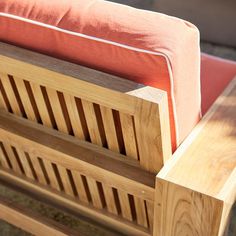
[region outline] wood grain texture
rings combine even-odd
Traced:
[[[51,70],[45,65],[41,67],[36,66],[30,63],[23,62],[24,55],[26,50],[20,50],[21,56],[21,60],[15,60],[13,55],[11,58],[3,55],[8,50],[9,46],[5,45],[5,49],[1,50],[0,59],[0,71],[4,74],[12,73],[11,75],[39,84],[46,87],[84,99],[94,103],[99,103],[102,105],[119,110],[132,115],[135,111],[136,105],[136,99],[132,96],[118,91],[109,89],[90,82],[89,83],[89,78],[92,78],[94,73],[96,74],[97,71],[90,71],[93,73],[86,76],[88,76],[87,80],[82,80],[83,77],[79,72],[76,76],[78,79],[62,73]],[[38,54],[38,60],[43,60],[44,56]],[[60,66],[59,64],[63,64],[65,62],[61,61],[60,62],[54,69],[58,68],[58,71]],[[127,83],[126,79],[122,81]],[[51,62],[53,59],[51,57]],[[2,46],[2,42],[0,46]]]
[[[3,150],[4,147],[3,146],[1,142],[0,145],[1,143],[0,148],[0,160],[1,166],[5,168],[6,169],[11,169],[11,165],[10,164],[7,160],[6,154],[5,153],[5,149]]]
[[[68,134],[68,129],[66,124],[65,117],[64,118],[63,113],[58,96],[58,95],[57,91],[49,88],[46,88],[47,93],[52,110],[54,118],[55,118],[56,123],[58,130],[67,134]]]
[[[67,135],[19,117],[4,112],[0,112],[0,140],[4,139],[8,143],[29,153],[47,160],[62,166],[68,169],[78,171],[82,174],[90,176],[98,181],[113,187],[122,189],[125,191],[144,199],[150,200],[154,200],[154,175],[140,168],[135,161],[122,158],[121,156],[110,151],[76,139]]]
[[[130,221],[132,221],[133,220],[132,215],[131,208],[129,202],[129,198],[127,192],[121,190],[117,191],[119,192],[119,199],[121,207],[121,213],[124,218]]]
[[[13,147],[7,143],[4,143],[4,147],[7,157],[11,164],[13,170],[18,174],[22,174],[22,171],[20,167],[19,162],[18,162],[15,154],[13,150]]]
[[[79,198],[81,202],[83,202],[88,203],[89,201],[86,191],[85,187],[84,186],[82,178],[79,172],[77,171],[73,171],[72,169],[71,174],[72,172],[72,177],[74,181],[75,187]]]
[[[57,175],[56,177],[55,172],[54,170],[51,162],[47,160],[43,160],[43,161],[45,168],[46,171],[49,179],[49,183],[51,187],[59,191],[61,190],[60,186],[57,179]],[[37,170],[36,168],[36,172],[37,174]]]
[[[19,106],[18,99],[17,101],[16,95],[13,89],[12,85],[10,81],[10,79],[7,74],[1,73],[0,72],[0,76],[1,82],[6,94],[7,94],[8,100],[10,104],[12,111],[16,114],[20,116],[22,116],[22,112]]]
[[[25,112],[28,119],[33,121],[37,121],[36,115],[35,114],[30,100],[29,97],[24,81],[20,78],[14,78],[15,83],[17,88],[19,92],[19,96],[21,100],[24,107]]]
[[[155,202],[147,201],[146,200],[147,212],[148,218],[148,222],[150,230],[151,235],[153,235],[153,231],[154,217],[154,206]]]
[[[78,111],[78,110],[75,99],[73,96],[66,94],[64,94],[65,102],[67,107],[68,113],[70,118],[73,131],[75,137],[77,137],[82,140],[86,140],[86,138],[84,134],[82,125]]]
[[[158,204],[156,200],[155,223],[157,222],[155,231],[155,235],[159,235],[158,227],[164,228],[163,235],[183,235],[175,228],[177,223],[189,225],[184,232],[193,232],[189,235],[201,235],[222,236],[228,220],[228,215],[233,204],[236,200],[236,132],[235,134],[236,126],[236,78],[229,85],[223,93],[217,100],[203,119],[183,144],[174,155],[173,159],[169,160],[157,176],[156,191],[156,199],[160,199]],[[186,202],[186,217],[181,218],[181,215],[174,217],[175,205]],[[203,221],[194,221],[194,219],[204,219],[209,223],[205,226]],[[172,215],[169,221],[167,220],[168,214]],[[162,209],[161,216],[157,213]]]
[[[24,173],[28,178],[33,179],[34,179],[34,176],[31,168],[28,161],[26,156],[24,152],[22,150],[18,149],[16,149],[16,152],[20,161],[21,162]]]
[[[124,144],[126,153],[126,155],[137,160],[138,160],[139,157],[137,144],[135,132],[134,121],[132,116],[126,114],[120,113],[120,120],[123,136],[124,140]]]
[[[161,179],[157,178],[156,189],[155,207],[154,222],[154,229],[153,236],[180,236],[184,235],[199,236],[217,236],[219,232],[219,228],[221,219],[221,215],[223,210],[223,202],[212,197],[200,193],[169,182]]]
[[[30,84],[32,91],[34,95],[35,101],[37,107],[43,124],[44,125],[48,127],[52,127],[52,123],[48,112],[42,92],[40,85],[37,84],[33,82],[30,83]]]
[[[78,200],[74,201],[63,193],[56,193],[50,189],[48,187],[36,184],[23,177],[15,176],[10,172],[6,170],[0,170],[0,180],[10,184],[13,186],[17,186],[30,193],[34,196],[35,195],[41,199],[47,199],[52,204],[56,204],[63,208],[69,209],[76,214],[80,213],[97,221],[106,226],[109,225],[120,232],[132,236],[151,236],[148,230],[131,222],[109,213],[105,210],[101,209],[95,209],[87,204],[84,204]]]
[[[139,100],[139,104],[136,108],[136,115],[134,115],[134,123],[136,130],[136,134],[139,153],[140,164],[147,170],[156,173],[163,167],[165,161],[167,161],[171,156],[170,130],[169,123],[169,113],[167,107],[167,97],[166,93],[156,89],[148,87],[144,87],[128,93],[139,98],[145,98],[145,100]],[[156,105],[158,102],[158,106]]]
[[[0,97],[0,108],[6,110],[4,111],[8,111],[8,108],[4,99],[3,92],[2,90],[4,89],[2,86],[1,79],[0,82],[0,87],[1,85],[0,90],[1,88]]]
[[[9,116],[4,113],[0,114],[0,138],[8,145],[12,145],[21,152],[17,161],[25,163],[30,158],[32,166],[26,166],[26,171],[21,168],[22,174],[33,180],[58,192],[65,192],[69,197],[81,200],[85,203],[92,204],[98,209],[105,209],[110,213],[115,214],[146,228],[150,226],[149,218],[154,218],[149,215],[151,211],[147,210],[146,201],[153,202],[154,198],[154,186],[155,174],[163,167],[164,163],[171,155],[169,122],[166,92],[145,86],[114,76],[77,65],[5,44],[0,42],[0,71],[3,75],[2,87],[6,94],[1,93],[0,107],[4,109],[35,122],[29,123],[13,116]],[[25,151],[28,155],[25,159],[23,154]],[[80,142],[79,138],[88,142]],[[17,165],[13,164],[14,170]]]
[[[41,184],[43,185],[47,185],[47,181],[41,167],[39,163],[38,157],[33,153],[32,152],[29,156],[31,161],[36,174],[37,181]],[[47,167],[47,162],[46,164],[46,169]]]
[[[19,89],[20,97],[22,101],[27,92],[24,85],[19,78],[25,81],[29,81],[32,91],[32,95],[38,110],[42,123],[49,127],[58,128],[60,131],[71,134],[72,132],[78,137],[88,140],[86,132],[84,134],[84,124],[76,112],[76,104],[74,99],[81,99],[89,132],[92,139],[98,143],[113,149],[118,147],[114,137],[110,140],[107,133],[114,132],[114,128],[110,122],[103,123],[105,132],[101,130],[101,125],[105,117],[111,116],[113,111],[123,114],[127,119],[122,116],[121,118],[123,126],[122,130],[127,151],[127,155],[136,157],[138,152],[140,164],[146,170],[156,173],[160,170],[164,163],[171,155],[169,122],[166,93],[160,90],[154,88],[142,86],[133,82],[83,67],[52,58],[2,43],[0,43],[0,71],[4,78],[9,74],[15,77],[16,85]],[[21,110],[17,103],[8,80],[9,79],[3,79],[3,87],[6,86],[6,92],[14,114],[22,115]],[[29,98],[21,104],[25,108],[26,116],[33,120],[36,118],[39,120],[31,110]],[[101,110],[101,118],[94,114],[95,103],[97,108]],[[94,117],[98,118],[97,123]],[[65,115],[65,110],[69,113]]]
[[[116,132],[116,128],[115,126],[113,114],[112,109],[106,108],[108,107],[100,106],[102,118],[103,120],[104,127],[107,143],[109,150],[111,150],[115,152],[120,152],[119,144]]]
[[[144,200],[139,198],[134,198],[135,207],[136,211],[137,222],[140,226],[141,225],[145,227],[148,227],[148,218],[146,214],[146,209]]]

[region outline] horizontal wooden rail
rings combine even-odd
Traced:
[[[82,234],[75,230],[70,229],[50,219],[48,219],[37,214],[20,206],[19,205],[8,200],[2,197],[0,197],[0,219],[1,219],[22,229],[34,235],[38,236],[47,235],[66,236],[70,235],[77,236],[82,236]]]
[[[46,127],[8,113],[1,111],[0,114],[0,139],[7,141],[10,144],[30,153],[38,153],[39,156],[43,156],[46,160],[54,161],[66,168],[79,171],[83,174],[90,176],[110,186],[120,188],[146,200],[154,201],[154,189],[155,175],[139,168],[134,160],[128,160],[123,158],[121,154],[116,154],[108,150],[101,148],[89,143],[84,142]]]
[[[143,86],[142,84],[138,84],[130,80],[126,80],[123,78],[106,73],[86,67],[53,57],[42,54],[29,50],[24,49],[16,46],[0,42],[0,54],[1,54],[0,58],[4,57],[11,58],[15,60],[24,62],[28,67],[28,64],[34,66],[42,68],[71,77],[87,82],[92,83],[105,88],[117,91],[117,92],[126,93],[133,91]],[[34,75],[30,74],[34,77]]]
[[[7,74],[11,71],[11,75],[40,84],[40,85],[48,87],[67,93],[71,95],[78,96],[89,101],[96,103],[99,101],[104,106],[132,115],[136,114],[137,103],[139,102],[138,97],[148,100],[155,101],[157,104],[163,96],[166,96],[166,92],[156,89],[159,93],[155,100],[148,94],[142,93],[139,97],[139,93],[135,93],[137,97],[128,95],[131,92],[146,86],[128,80],[84,67],[47,56],[6,44],[0,42],[0,71]]]
[[[49,188],[33,182],[21,176],[17,176],[9,171],[0,169],[0,180],[5,184],[21,189],[25,192],[33,196],[36,196],[40,201],[44,201],[56,206],[70,211],[74,214],[81,214],[95,220],[103,225],[111,227],[120,232],[133,236],[139,235],[140,236],[150,236],[150,232],[144,228],[133,224],[127,220],[122,220],[118,217],[108,213],[106,210],[96,209],[96,210],[87,204],[84,203],[77,200],[76,201],[70,198],[64,194],[53,191]]]

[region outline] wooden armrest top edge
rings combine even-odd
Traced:
[[[236,77],[228,86],[189,136],[166,163],[162,170],[158,173],[157,178],[165,180],[213,197],[222,200],[231,199],[230,202],[235,201],[236,199],[236,163],[235,134],[233,134],[233,127],[235,127],[235,109],[236,105],[232,98],[236,92]],[[217,141],[217,139],[225,141],[222,144]],[[216,132],[215,135],[207,134],[211,132]],[[209,140],[212,136],[214,140]]]

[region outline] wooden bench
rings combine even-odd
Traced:
[[[235,136],[233,132],[235,128],[236,104],[232,97],[236,90],[234,81],[186,141],[172,157],[171,152],[169,120],[166,92],[142,85],[107,74],[6,44],[0,42],[0,110],[0,160],[1,164],[0,179],[10,184],[14,184],[30,193],[52,201],[63,207],[79,212],[128,235],[153,235],[158,236],[193,235],[212,236],[221,235],[225,227],[231,206],[235,199],[235,169],[236,163]],[[11,216],[0,214],[1,219],[11,222]],[[16,225],[32,232],[24,223]]]

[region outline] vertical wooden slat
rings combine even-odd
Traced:
[[[73,130],[74,136],[82,140],[86,140],[87,137],[85,136],[84,131],[84,127],[82,127],[86,124],[84,122],[82,123],[78,108],[76,102],[75,97],[72,96],[64,93],[65,104],[66,104],[69,117],[71,121],[72,128]],[[72,178],[74,182],[75,188],[79,196],[79,199],[83,202],[84,202],[88,203],[89,201],[86,191],[81,175],[76,171],[71,170],[71,172]],[[71,190],[68,191],[71,192]]]
[[[100,105],[104,126],[105,132],[109,149],[115,152],[120,152],[120,150],[116,132],[112,110],[108,108],[101,106]],[[118,214],[116,207],[116,204],[113,192],[111,187],[106,186],[102,186],[104,187],[104,192],[107,205],[108,211],[114,214]],[[122,207],[127,210],[130,206],[129,205],[129,199],[122,196],[125,193],[121,193],[122,203],[121,201]],[[119,197],[120,192],[119,190],[117,192]]]
[[[12,148],[9,144],[5,143],[4,142],[4,147],[7,154],[8,158],[10,161],[13,169],[17,174],[21,175],[22,173],[22,172],[18,163],[15,155]]]
[[[87,124],[91,140],[91,142],[100,146],[103,146],[103,141],[100,134],[98,125],[95,112],[93,103],[92,103],[88,101],[82,100],[82,104],[84,112],[85,117]],[[97,184],[95,180],[89,177],[86,177],[91,196],[94,206],[98,208],[103,208],[101,197],[98,190]]]
[[[24,170],[26,177],[27,177],[33,180],[34,178],[34,176],[31,168],[26,157],[24,152],[21,149],[17,148],[16,147],[16,151],[19,158],[22,164],[22,166]]]
[[[59,191],[61,190],[56,176],[51,162],[45,159],[43,159],[43,162],[48,176],[50,183],[51,187]]]
[[[113,191],[111,187],[103,185],[103,189],[106,202],[107,208],[109,212],[117,215],[118,213],[115,200]]]
[[[47,182],[41,167],[39,163],[39,161],[37,157],[38,156],[36,156],[33,154],[29,154],[30,159],[32,163],[34,169],[39,183],[44,184],[42,185],[47,185]]]
[[[83,107],[86,120],[89,132],[92,143],[96,144],[100,146],[103,146],[103,142],[100,134],[98,124],[96,118],[96,116],[94,108],[93,103],[92,103],[88,101],[82,100],[82,105]]]
[[[80,139],[84,140],[86,139],[84,134],[81,122],[78,111],[75,99],[73,96],[66,94],[64,94],[64,97],[68,112],[70,118],[73,131],[75,136],[79,138]]]
[[[68,133],[68,130],[61,106],[58,96],[57,91],[49,88],[46,89],[51,106],[56,123],[58,128],[60,132]],[[48,126],[51,127],[53,126],[48,111],[42,92],[40,87],[34,84],[31,84],[33,92],[36,93],[36,97],[35,95],[37,106],[38,106],[40,115],[43,123]],[[47,171],[50,182],[53,188],[54,188],[59,191],[61,190],[59,184],[52,166],[48,161],[44,160],[45,168]],[[63,169],[57,167],[60,176],[63,176]],[[71,194],[71,191],[66,188],[68,188],[65,182],[64,186],[68,192],[68,194]],[[63,178],[60,178],[64,181],[65,181]]]
[[[136,142],[135,132],[134,129],[132,116],[122,113],[120,113],[120,119],[122,130],[124,142],[126,153],[126,155],[132,158],[137,159],[138,159],[138,152]]]
[[[28,119],[33,121],[37,121],[32,105],[30,101],[30,99],[27,91],[23,80],[20,78],[14,77],[14,80],[18,90],[19,94],[20,97],[25,111]]]
[[[13,89],[9,78],[7,75],[1,73],[0,76],[3,87],[7,95],[7,97],[9,101],[11,107],[14,114],[21,116],[22,116],[22,112],[21,111],[18,103]]]
[[[148,218],[149,226],[151,234],[153,232],[153,228],[154,214],[154,202],[146,201],[147,210]]]
[[[106,137],[108,146],[109,149],[116,152],[119,152],[119,144],[117,138],[116,131],[114,123],[113,115],[112,110],[103,106],[100,106],[104,127]],[[111,187],[103,185],[104,194],[107,206],[108,211],[114,214],[118,214],[116,206],[116,204],[113,191]]]
[[[61,106],[58,96],[57,91],[49,88],[46,88],[46,89],[51,106],[52,110],[53,110],[54,118],[55,118],[58,129],[59,130],[62,132],[67,133],[68,133],[68,130]]]
[[[76,171],[71,170],[73,171],[71,171],[73,179],[75,184],[76,190],[79,196],[79,199],[83,202],[84,202],[88,203],[89,201],[88,197],[87,196],[83,181],[82,182],[82,178],[80,174]]]
[[[97,184],[97,182],[93,179],[89,177],[85,178],[87,179],[88,186],[90,191],[92,200],[94,207],[99,208],[97,209],[101,209],[103,208],[102,199],[101,201],[101,196],[100,196]]]
[[[127,193],[121,190],[119,190],[119,198],[121,209],[122,216],[126,219],[130,221],[134,220],[132,219],[132,215],[131,211],[130,204],[127,204],[128,201],[129,203],[129,198]]]
[[[11,167],[7,161],[6,157],[2,149],[2,143],[0,143],[0,161],[2,166],[7,169],[10,169]]]
[[[8,108],[5,102],[2,91],[0,91],[0,109],[5,109],[3,110],[8,111]]]
[[[82,140],[86,140],[86,137],[83,131],[83,125],[85,124],[82,124],[78,109],[76,102],[75,97],[72,96],[65,93],[64,92],[65,105],[66,103],[68,113],[71,123],[74,135],[76,137]],[[71,170],[71,175],[74,182],[75,188],[79,196],[79,199],[84,202],[88,203],[89,201],[88,197],[87,196],[84,184],[81,175],[76,171]],[[72,194],[73,190],[72,190],[69,182],[69,189],[65,189],[68,193]],[[64,183],[65,186],[68,183]]]
[[[148,224],[146,212],[144,200],[136,197],[134,199],[136,212],[137,222],[138,224],[143,226],[147,228],[148,226]]]
[[[30,82],[30,85],[35,98],[35,102],[37,106],[41,119],[43,124],[48,127],[52,127],[52,123],[46,106],[42,92],[40,86],[37,84]]]
[[[138,152],[136,142],[135,132],[134,127],[133,120],[132,116],[126,114],[120,113],[120,119],[122,130],[124,141],[125,148],[126,152],[126,155],[134,159],[138,160]],[[134,196],[134,200],[136,213],[137,221],[138,224],[143,226],[147,228],[148,224],[146,213],[145,205],[143,200],[138,198]]]
[[[119,148],[119,144],[117,138],[116,132],[113,115],[112,110],[112,109],[107,108],[103,106],[100,106],[102,118],[103,120],[104,128],[107,141],[108,147],[111,150],[116,152],[120,152]]]
[[[46,88],[46,89],[48,96],[56,122],[59,131],[69,134],[69,132],[63,112],[58,95],[57,91],[49,88]],[[74,192],[70,181],[68,175],[67,171],[64,167],[57,165],[58,172],[61,178],[65,193],[73,197],[74,197]],[[77,110],[75,101],[71,103],[70,104],[71,100],[73,100],[67,96],[65,102],[70,103],[69,107],[69,110],[67,106],[67,110],[69,114],[69,118],[71,118],[71,117],[75,119],[79,118],[79,117],[75,115]],[[79,124],[78,120],[73,120],[74,122],[78,122],[77,125]],[[72,109],[76,109],[76,110],[72,111]],[[76,126],[72,126],[72,128],[75,127]],[[76,134],[78,134],[78,130]]]
[[[65,193],[73,197],[74,197],[74,192],[70,182],[66,168],[63,167],[59,165],[57,165],[57,167],[61,177],[61,181],[62,181]]]
[[[114,151],[119,152],[119,146],[118,141],[116,136],[116,132],[113,119],[112,110],[102,106],[100,106],[101,113],[102,119],[104,126],[105,133],[108,146],[109,149]],[[102,146],[103,142],[100,135],[98,126],[95,111],[94,113],[94,108],[92,103],[84,101],[82,101],[83,107],[84,107],[84,111],[88,126],[92,143],[94,143],[100,146]],[[116,207],[116,204],[112,188],[110,186],[106,186],[102,184],[105,199],[108,211],[114,214],[118,214]],[[91,186],[95,186],[95,183],[90,183],[90,178],[88,181]]]

